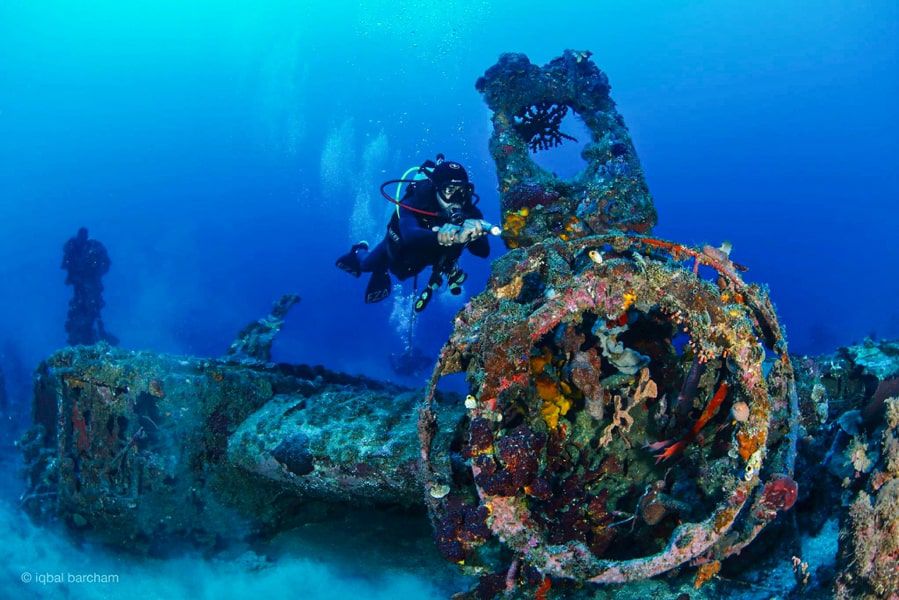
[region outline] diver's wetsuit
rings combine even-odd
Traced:
[[[428,180],[422,180],[409,185],[402,201],[404,205],[435,213],[440,216],[425,215],[401,208],[398,215],[394,213],[388,225],[385,237],[371,252],[359,251],[361,271],[376,274],[390,272],[402,281],[421,272],[426,266],[453,265],[465,246],[476,256],[484,258],[489,255],[489,245],[486,235],[465,245],[441,246],[438,242],[437,233],[431,230],[450,222],[443,212],[437,200],[433,184]],[[470,204],[463,207],[462,213],[465,219],[482,219],[484,214],[475,206]]]

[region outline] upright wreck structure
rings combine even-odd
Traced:
[[[712,576],[722,559],[744,548],[777,513],[793,504],[797,491],[792,475],[796,449],[797,398],[792,367],[777,317],[764,289],[744,282],[725,249],[693,248],[648,236],[657,218],[630,136],[610,97],[607,79],[584,52],[568,52],[540,68],[520,54],[506,54],[476,84],[494,114],[490,149],[497,166],[505,242],[511,251],[495,262],[487,290],[476,297],[457,315],[453,335],[441,353],[421,415],[422,475],[439,548],[445,557],[481,574],[490,573],[501,587],[521,579],[536,583],[547,577],[606,583],[648,578],[687,564],[701,565],[698,578]],[[592,134],[581,154],[588,164],[574,179],[562,180],[534,163],[531,152],[563,141],[560,114],[577,113]],[[434,434],[447,428],[430,408],[441,376],[462,372],[468,378],[467,418],[450,445],[434,444]]]

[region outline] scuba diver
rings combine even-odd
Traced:
[[[465,248],[477,257],[486,258],[490,249],[485,234],[499,235],[500,230],[483,219],[483,214],[476,206],[478,198],[464,168],[457,162],[445,161],[443,155],[438,155],[436,162],[428,160],[418,168],[416,178],[412,180],[402,179],[388,181],[381,185],[381,194],[398,207],[388,223],[385,238],[371,252],[366,241],[354,244],[348,253],[336,260],[336,266],[356,277],[364,273],[372,273],[365,294],[365,303],[380,302],[389,296],[392,284],[388,271],[401,280],[417,275],[430,264],[432,271],[428,284],[417,299],[414,308],[417,313],[426,307],[446,278],[450,293],[459,294],[466,275],[456,263]],[[408,184],[402,199],[393,199],[383,191],[385,187],[393,183]]]
[[[62,267],[68,273],[64,284],[73,286],[73,296],[69,303],[69,308],[65,325],[68,345],[91,345],[103,340],[112,345],[118,345],[118,339],[106,330],[101,315],[101,310],[105,305],[102,295],[103,289],[102,278],[109,270],[111,263],[105,246],[97,240],[89,238],[88,229],[80,227],[75,237],[70,238],[64,245]]]

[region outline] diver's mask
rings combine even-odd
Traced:
[[[461,225],[465,221],[463,212],[465,206],[470,205],[472,197],[474,186],[468,182],[458,181],[452,181],[441,188],[437,188],[437,199],[449,219],[449,221],[455,225]]]

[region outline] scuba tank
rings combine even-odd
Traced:
[[[444,154],[438,154],[435,161],[427,160],[420,165],[411,167],[404,172],[401,178],[386,181],[380,185],[380,192],[387,201],[396,205],[396,213],[399,217],[399,210],[402,208],[418,214],[435,217],[441,216],[436,212],[428,211],[407,205],[401,202],[402,194],[403,184],[410,185],[418,181],[430,179],[430,174],[436,166],[444,161]],[[386,186],[396,183],[397,185],[394,196],[390,196],[385,190]],[[407,178],[414,173],[412,179]]]

